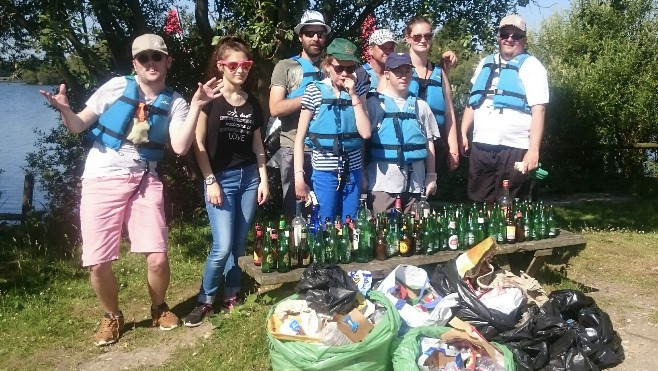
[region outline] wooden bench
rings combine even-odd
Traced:
[[[530,263],[524,271],[529,275],[534,276],[543,263],[545,258],[552,255],[555,250],[583,246],[587,240],[580,234],[560,230],[558,236],[554,238],[520,243],[499,245],[500,249],[496,256],[515,254],[531,254],[532,258]],[[358,269],[371,271],[373,275],[373,280],[382,279],[400,264],[419,266],[430,265],[449,261],[464,251],[443,251],[432,255],[416,255],[409,257],[394,257],[383,261],[375,260],[368,263],[361,263],[339,264],[345,271],[349,271]],[[299,281],[304,268],[298,268],[286,273],[261,273],[261,267],[253,265],[253,256],[243,256],[238,259],[238,264],[246,274],[252,277],[259,285],[258,292],[262,293],[276,289],[287,283],[291,283]]]

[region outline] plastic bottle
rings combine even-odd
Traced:
[[[479,356],[476,361],[476,370],[479,371],[506,371],[506,368],[500,365],[488,356]]]

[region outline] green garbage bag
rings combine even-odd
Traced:
[[[442,334],[451,329],[450,327],[432,326],[425,326],[412,329],[402,337],[395,340],[392,346],[393,357],[392,360],[394,370],[403,371],[418,370],[417,361],[420,356],[420,342],[422,337],[440,338]],[[494,342],[490,343],[503,353],[505,361],[505,366],[508,371],[516,371],[515,364],[513,358],[513,353],[505,346]]]
[[[290,341],[282,341],[273,337],[269,332],[267,332],[270,355],[273,370],[329,370],[334,371],[341,370],[378,371],[391,370],[391,343],[397,336],[401,322],[398,312],[384,295],[372,290],[367,294],[368,299],[385,307],[387,313],[380,320],[370,333],[362,342],[343,346],[331,347],[320,344]],[[298,299],[299,295],[293,295],[284,300]],[[272,316],[276,305],[268,313],[268,319]]]

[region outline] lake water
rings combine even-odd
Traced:
[[[0,169],[5,170],[0,176],[0,213],[21,213],[23,187],[27,154],[34,151],[37,138],[34,129],[39,129],[47,133],[54,127],[59,124],[58,114],[46,105],[44,99],[39,93],[39,89],[52,90],[51,86],[32,85],[17,83],[8,83],[0,82],[0,98],[2,102],[0,106]],[[44,196],[37,183],[33,203],[37,209],[41,209],[45,203]]]

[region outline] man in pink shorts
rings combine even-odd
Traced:
[[[144,254],[147,264],[147,287],[152,304],[151,309],[153,325],[165,331],[178,327],[179,319],[169,308],[165,301],[170,275],[167,251],[167,229],[164,216],[163,187],[155,171],[158,162],[163,158],[165,145],[168,139],[176,153],[183,154],[187,152],[194,138],[197,119],[201,107],[218,95],[219,87],[214,78],[204,85],[199,84],[189,106],[181,95],[166,87],[165,80],[172,61],[163,39],[158,35],[146,34],[136,38],[132,45],[134,76],[116,77],[104,84],[89,98],[84,109],[77,114],[70,108],[64,83],[55,95],[41,91],[46,100],[60,112],[64,125],[73,133],[80,133],[91,127],[95,141],[87,157],[82,178],[82,192],[80,213],[83,244],[82,265],[90,269],[91,284],[105,312],[100,327],[93,338],[98,346],[115,343],[120,337],[124,319],[119,307],[117,282],[111,263],[118,259],[123,224],[127,226],[131,244],[131,251]]]

